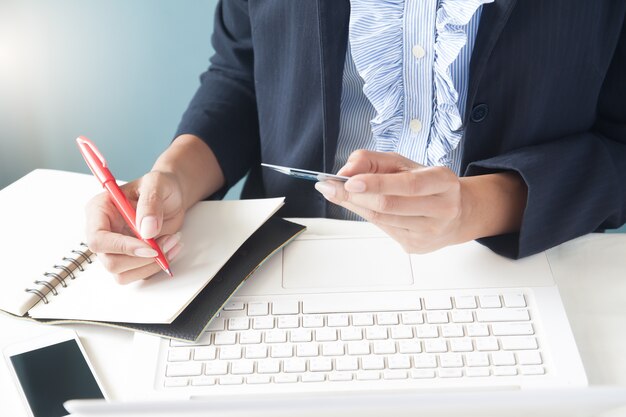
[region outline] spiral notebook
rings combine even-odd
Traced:
[[[0,191],[0,281],[0,310],[16,316],[51,323],[67,321],[92,322],[136,329],[192,341],[227,299],[261,262],[303,230],[302,226],[279,219],[268,220],[283,204],[283,198],[252,200],[200,202],[187,212],[182,231],[184,249],[171,265],[174,279],[161,272],[149,279],[120,286],[84,244],[85,205],[90,198],[102,190],[91,175],[52,170],[36,170]],[[185,321],[176,320],[189,305]],[[200,296],[199,308],[191,303]],[[211,287],[212,278],[219,277]]]

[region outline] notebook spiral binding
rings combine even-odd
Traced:
[[[94,255],[85,243],[81,242],[80,249],[76,249],[71,251],[74,256],[63,257],[62,260],[68,264],[64,265],[55,264],[52,268],[58,270],[58,272],[47,272],[43,274],[49,280],[36,280],[32,282],[38,286],[38,288],[26,288],[25,292],[37,295],[44,304],[49,304],[48,295],[56,296],[59,294],[56,287],[60,284],[63,288],[67,287],[66,279],[75,280],[77,271],[84,271],[85,263],[90,264],[94,261],[90,258]]]

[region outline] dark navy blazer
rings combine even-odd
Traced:
[[[506,170],[517,171],[528,185],[528,200],[520,233],[481,239],[482,243],[508,257],[524,257],[592,231],[618,227],[626,221],[626,0],[497,0],[484,6],[471,62],[462,165],[463,175],[476,175]],[[224,0],[217,6],[212,44],[215,50],[209,70],[201,76],[201,84],[183,117],[177,134],[189,133],[202,137],[216,154],[229,187],[250,171],[243,193],[243,198],[287,196],[282,216],[325,217],[327,201],[310,184],[259,168],[260,162],[324,171],[332,169],[338,136],[342,77],[348,34],[349,0]]]

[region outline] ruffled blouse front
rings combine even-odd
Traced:
[[[421,162],[431,165],[449,165],[448,154],[457,147],[462,136],[462,121],[458,104],[459,96],[451,76],[450,67],[468,41],[465,27],[482,4],[488,3],[494,0],[441,0],[437,3],[433,0],[423,0],[415,4],[407,4],[402,0],[351,0],[351,9],[349,37],[352,56],[356,69],[364,81],[363,92],[377,113],[370,123],[377,151],[398,151],[399,143],[405,132],[423,132],[426,160]],[[411,44],[411,32],[419,32],[428,44],[415,46]],[[422,60],[422,70],[410,71],[406,61],[411,59]],[[418,108],[421,115],[407,114],[407,108]],[[421,107],[408,105],[410,100],[422,102]],[[414,0],[405,0],[410,3]]]

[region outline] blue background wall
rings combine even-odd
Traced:
[[[75,137],[82,134],[94,140],[108,160],[112,170],[119,179],[129,180],[138,177],[150,169],[154,160],[171,140],[181,116],[199,83],[198,76],[208,65],[208,59],[213,52],[210,44],[216,0],[54,0],[0,0],[0,189],[35,168],[51,168],[88,172],[74,142]]]

